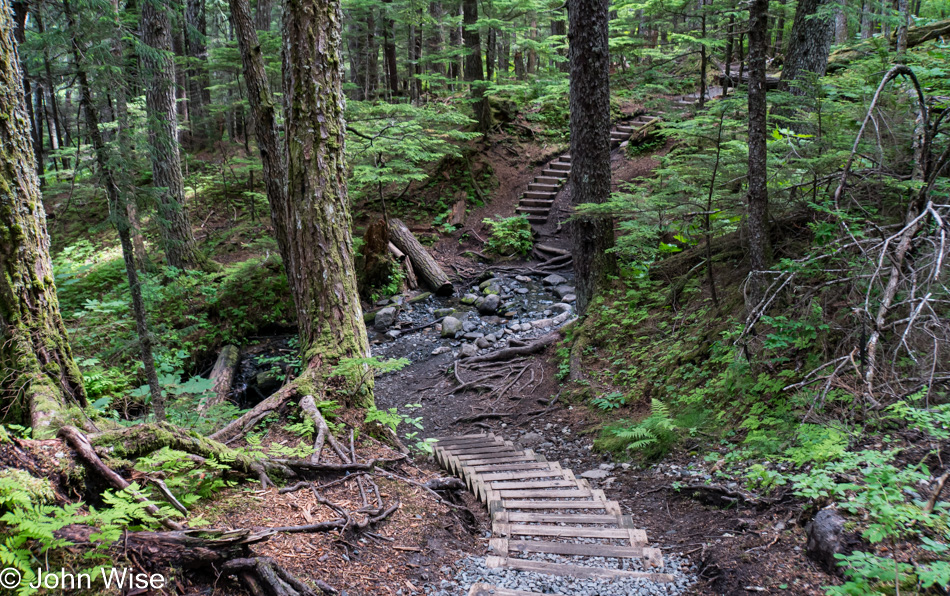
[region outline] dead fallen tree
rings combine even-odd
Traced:
[[[402,252],[407,255],[414,271],[426,286],[439,296],[451,295],[454,290],[453,285],[446,274],[435,260],[401,220],[394,218],[389,219],[389,233],[391,242]]]
[[[213,367],[209,377],[213,384],[212,389],[214,393],[205,400],[201,401],[198,405],[198,412],[205,412],[211,407],[226,401],[234,381],[240,357],[240,349],[230,344],[223,347]]]
[[[827,70],[829,74],[846,67],[851,62],[874,52],[876,47],[885,41],[878,37],[865,40],[836,50],[829,55]],[[915,47],[929,41],[950,35],[950,19],[919,26],[907,28],[907,45],[908,49]],[[886,42],[892,50],[896,50],[897,44],[897,36],[896,31],[887,38]]]

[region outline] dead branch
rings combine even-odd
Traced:
[[[480,362],[496,362],[513,358],[519,356],[523,356],[533,354],[539,352],[558,341],[561,338],[560,331],[554,331],[538,338],[533,342],[525,346],[506,348],[485,355],[472,357],[464,359],[464,363],[468,364]]]

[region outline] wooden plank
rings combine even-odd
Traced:
[[[484,460],[492,460],[498,458],[525,457],[524,451],[507,447],[502,450],[497,452],[477,453],[467,453],[453,454],[454,458],[461,462]]]
[[[577,480],[564,480],[512,481],[500,481],[486,480],[482,480],[493,490],[544,488],[577,487]]]
[[[566,543],[531,540],[506,540],[508,552],[557,554],[571,556],[584,556],[622,558],[642,558],[647,560],[656,553],[659,553],[659,549],[646,547],[619,546],[600,544],[586,544]]]
[[[470,589],[468,596],[536,596],[541,594],[541,593],[507,589],[498,587],[487,583],[475,583]]]
[[[547,462],[536,462],[531,462],[504,464],[480,464],[474,465],[469,461],[466,467],[471,467],[473,472],[477,473],[495,471],[513,471],[543,469],[548,469],[551,464]]]
[[[489,459],[469,460],[465,461],[467,466],[482,466],[495,464],[518,463],[537,463],[533,455],[528,455],[527,452],[521,456],[505,457],[493,458]]]
[[[509,450],[517,450],[513,445],[502,443],[498,443],[490,445],[473,447],[456,447],[444,449],[445,452],[455,456],[462,455],[467,455],[479,453],[494,453]]]
[[[540,489],[518,490],[506,490],[496,491],[502,499],[523,499],[538,498],[551,499],[574,498],[582,498],[591,496],[591,491],[586,489],[579,488],[574,490],[560,489],[554,489],[548,490]]]
[[[486,559],[499,559],[491,562],[496,568],[503,567],[524,571],[571,577],[603,579],[636,578],[666,583],[674,581],[673,575],[668,574],[630,571],[545,562],[524,560],[513,558],[489,557]]]
[[[517,535],[526,536],[569,537],[579,537],[605,539],[617,539],[630,541],[631,546],[643,546],[647,543],[642,539],[646,532],[622,528],[576,527],[549,525],[534,525],[501,523],[497,525],[493,523],[493,532],[503,536],[513,536]]]
[[[502,506],[506,509],[590,509],[599,509],[606,510],[607,502],[599,500],[556,501],[536,501],[512,499],[502,499]]]
[[[546,470],[541,469],[537,470],[518,471],[510,472],[484,472],[479,475],[486,481],[507,480],[530,479],[534,478],[557,477],[565,477],[565,472],[556,462],[551,464],[550,468]]]
[[[577,514],[529,513],[523,512],[509,512],[508,517],[510,521],[515,522],[552,523],[587,524],[616,524],[621,527],[622,520],[616,515]]]
[[[461,440],[466,439],[487,437],[491,435],[488,433],[474,433],[476,434],[458,435],[452,435],[441,437],[436,437],[435,439],[440,442],[444,441]]]

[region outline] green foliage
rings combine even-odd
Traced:
[[[533,232],[527,217],[521,215],[495,220],[485,218],[482,222],[489,227],[491,235],[486,244],[488,250],[497,254],[507,256],[517,254],[523,257],[528,255],[533,247]]]
[[[621,421],[615,425],[608,426],[606,430],[625,449],[638,452],[646,459],[657,459],[668,453],[678,439],[679,430],[670,415],[668,407],[658,399],[652,399],[651,415],[636,424],[631,424]]]

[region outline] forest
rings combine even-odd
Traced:
[[[765,594],[931,596],[950,594],[950,4],[937,0],[0,0],[0,594],[405,595],[453,596]]]

